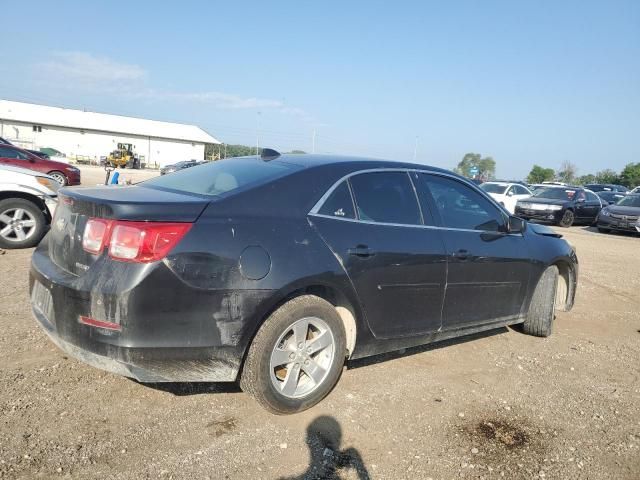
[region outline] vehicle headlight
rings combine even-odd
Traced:
[[[527,208],[525,209],[531,208],[531,203],[525,202],[517,202],[517,206],[521,207],[522,208]]]
[[[610,216],[610,212],[605,208],[600,211],[600,215],[605,216]]]
[[[554,211],[558,211],[563,209],[563,206],[559,205],[549,205],[548,208],[549,210]]]
[[[77,172],[81,171],[79,169],[75,167],[70,166],[65,168],[68,171],[73,172]]]
[[[37,176],[36,179],[38,183],[44,186],[55,193],[58,191],[61,185],[57,182],[54,180],[44,177]]]

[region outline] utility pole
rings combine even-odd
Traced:
[[[256,123],[256,156],[259,157],[259,133],[260,121],[259,123],[261,112],[259,111],[257,112]]]
[[[314,128],[312,136],[312,153],[315,153],[316,139],[316,129]]]
[[[415,139],[414,151],[413,156],[413,160],[415,163],[417,155],[418,140],[418,136],[416,136]]]

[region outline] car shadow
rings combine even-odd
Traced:
[[[356,448],[351,447],[342,449],[342,429],[339,422],[333,417],[328,415],[322,415],[314,419],[306,429],[306,443],[309,450],[310,459],[308,468],[301,475],[282,477],[278,480],[318,480],[322,479],[335,480],[343,478],[354,478],[354,474],[360,480],[367,480],[371,478],[360,453]],[[342,473],[347,474],[343,477]]]
[[[241,393],[240,385],[236,382],[171,382],[143,383],[133,379],[130,380],[143,386],[149,388],[170,393],[176,396],[186,396],[208,394]]]
[[[347,361],[347,369],[355,369],[417,354],[446,347],[506,333],[510,330],[506,326],[487,331],[468,335],[461,337],[439,341],[432,343],[375,355],[360,359]],[[241,389],[238,382],[168,382],[146,383],[140,382],[134,379],[128,379],[145,387],[170,393],[176,396],[185,396],[210,394],[241,393]],[[520,332],[520,325],[513,325],[512,329]]]
[[[419,354],[425,352],[459,344],[465,343],[479,339],[507,333],[510,329],[506,327],[499,327],[499,328],[455,338],[438,341],[431,343],[403,349],[354,360],[347,361],[347,369],[354,369],[376,364],[391,360]],[[515,324],[514,328],[520,326]]]

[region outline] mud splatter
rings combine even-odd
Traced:
[[[496,420],[491,421],[482,421],[477,427],[477,432],[486,438],[486,439],[497,442],[511,449],[522,447],[529,443],[529,437],[525,431],[517,427],[502,421]]]
[[[233,431],[237,426],[237,420],[232,417],[229,418],[210,422],[206,427],[209,434],[216,438],[229,433]]]

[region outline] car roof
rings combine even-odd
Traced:
[[[416,163],[365,157],[337,155],[319,154],[282,154],[277,157],[267,161],[277,161],[299,166],[305,169],[332,166],[340,166],[350,170],[385,168],[414,169],[451,174],[451,171],[437,167]],[[247,156],[246,158],[261,158],[254,156]]]

